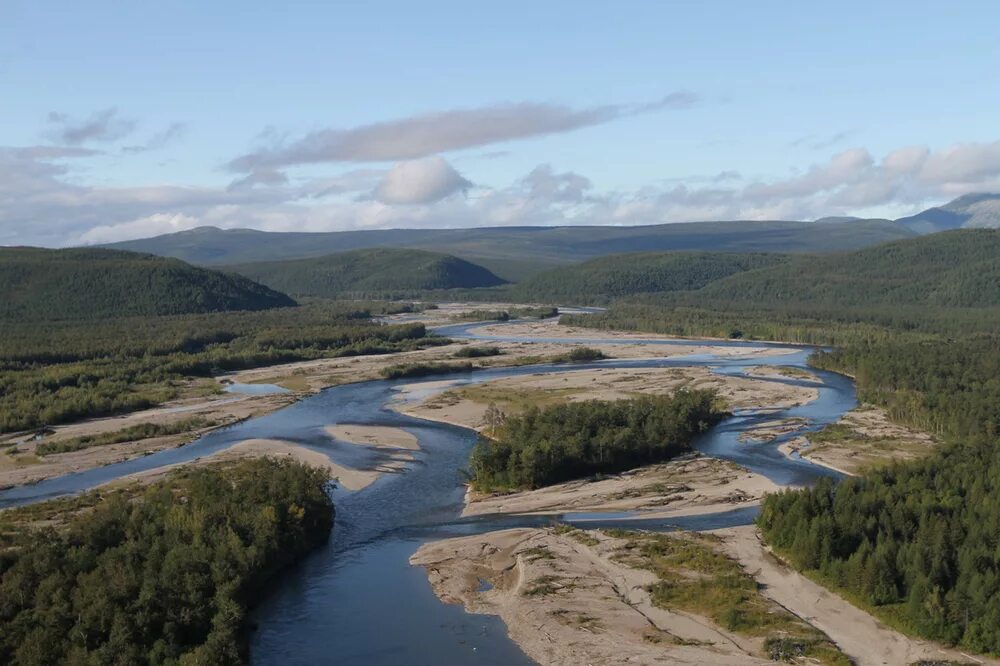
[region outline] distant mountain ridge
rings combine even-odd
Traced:
[[[986,193],[975,193],[962,196],[940,207],[932,207],[915,215],[898,219],[897,223],[917,233],[924,234],[960,228],[1000,228],[1000,194]]]
[[[483,267],[447,254],[411,249],[375,248],[349,251],[313,258],[231,265],[228,269],[276,289],[296,295],[333,298],[340,297],[370,297],[389,294],[401,294],[429,290],[456,289],[469,289],[502,285],[506,282]]]
[[[241,276],[193,266],[179,260],[145,254],[98,248],[82,248],[57,250],[26,247],[0,248],[0,321],[37,321],[199,313],[233,310],[259,310],[295,305],[295,301],[287,296]]]
[[[866,220],[843,223],[820,224],[809,222],[771,221],[705,222],[635,226],[494,227],[455,229],[397,229],[312,233],[290,232],[266,232],[247,229],[223,230],[205,227],[151,238],[112,244],[106,247],[176,257],[195,264],[218,266],[321,256],[349,250],[380,247],[423,249],[446,253],[483,266],[504,279],[515,281],[542,270],[611,254],[660,251],[775,252],[817,252],[855,249],[912,236],[916,233],[890,221]]]

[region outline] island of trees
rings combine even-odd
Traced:
[[[543,408],[533,407],[521,414],[504,418],[493,407],[489,416],[490,428],[474,449],[470,460],[471,484],[478,491],[489,491],[536,488],[599,473],[615,473],[643,465],[667,460],[689,450],[693,437],[721,419],[724,414],[714,393],[706,390],[682,391],[670,396],[649,396],[617,401],[591,401],[561,404]]]

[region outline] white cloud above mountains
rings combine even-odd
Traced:
[[[699,104],[700,98],[692,92],[676,91],[654,101],[637,105],[617,104],[586,107],[578,109],[563,105],[531,102],[505,103],[475,108],[432,112],[344,129],[326,129],[315,131],[291,143],[280,143],[248,153],[231,161],[228,168],[238,173],[308,164],[346,162],[387,162],[418,159],[445,152],[485,146],[498,143],[565,132],[630,116],[667,109],[687,109]]]
[[[658,180],[650,173],[650,184],[622,190],[601,190],[586,175],[541,164],[510,183],[485,183],[464,173],[440,153],[500,144],[517,139],[567,131],[659,109],[689,108],[700,100],[690,93],[675,93],[654,102],[637,105],[606,105],[579,109],[540,103],[507,104],[421,115],[343,130],[325,130],[248,154],[228,163],[238,176],[229,186],[176,186],[106,187],[80,184],[75,171],[90,158],[112,152],[125,155],[157,147],[179,136],[185,127],[177,123],[130,146],[115,145],[134,133],[135,124],[111,107],[81,121],[54,114],[50,125],[58,144],[0,148],[0,244],[43,244],[56,246],[122,240],[208,225],[283,230],[326,230],[397,227],[449,227],[491,225],[645,224],[726,219],[805,219],[885,208],[910,209],[975,191],[1000,191],[1000,141],[959,144],[938,148],[917,145],[899,148],[879,157],[860,147],[846,149],[784,177],[750,179],[740,175],[748,165],[722,165],[718,175]],[[323,162],[335,163],[326,175],[290,176],[286,168]]]
[[[387,171],[373,193],[374,199],[387,204],[425,204],[435,202],[456,193],[468,190],[473,184],[458,173],[449,163],[439,156],[434,156],[421,159],[398,162]]]

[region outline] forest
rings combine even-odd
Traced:
[[[209,378],[221,372],[326,357],[392,353],[442,343],[447,340],[428,335],[423,324],[385,325],[359,317],[355,305],[327,302],[274,310],[183,315],[168,317],[136,317],[94,321],[54,322],[42,327],[29,323],[0,323],[0,432],[64,423],[76,419],[142,409],[170,400],[188,388],[190,378]]]
[[[139,486],[6,511],[2,517],[3,539],[0,543],[0,663],[45,666],[52,664],[238,664],[246,660],[244,619],[249,608],[275,574],[327,540],[335,517],[323,472],[289,460],[254,459],[224,467],[184,469],[148,487]],[[29,525],[56,523],[56,527],[26,528],[16,523],[19,519]]]
[[[471,485],[477,490],[485,492],[515,489],[532,489],[594,474],[619,472],[647,464],[664,461],[689,450],[692,438],[722,418],[724,414],[714,393],[709,390],[679,391],[672,396],[646,396],[627,400],[573,402],[541,408],[531,407],[522,414],[505,417],[492,405],[489,416],[490,426],[487,435],[482,436],[473,451],[470,460]]]
[[[386,298],[409,297],[420,291],[481,288],[498,286],[506,282],[483,267],[451,255],[413,249],[377,248],[356,250],[312,258],[235,265],[227,268],[275,289],[299,296],[309,296],[329,298]]]
[[[291,298],[240,276],[192,266],[179,260],[121,251],[91,248],[53,250],[38,248],[0,248],[0,322],[45,321],[82,319],[93,320],[112,317],[166,315],[234,310],[260,310],[296,305]]]
[[[514,300],[531,302],[538,301],[565,304],[605,304],[615,299],[635,294],[698,289],[714,281],[739,272],[772,266],[790,260],[788,255],[756,253],[671,252],[612,255],[539,273],[511,287],[509,297]]]
[[[510,288],[510,297],[568,304],[621,304],[625,302],[651,302],[678,308],[727,310],[731,307],[806,308],[816,311],[869,310],[885,307],[982,308],[1000,307],[1000,230],[969,229],[907,239],[854,251],[807,255],[743,253],[707,253],[671,252],[614,255],[540,273]]]
[[[841,280],[821,261],[814,271],[788,271],[784,265],[764,270],[780,278],[757,290],[720,290],[728,280],[763,284],[760,270],[727,278],[702,289],[700,300],[693,295],[644,297],[614,304],[606,313],[563,317],[563,323],[684,335],[783,340],[837,346],[812,354],[812,365],[854,376],[861,401],[885,407],[892,420],[935,433],[944,443],[925,459],[878,469],[835,485],[825,482],[812,489],[788,491],[766,498],[759,523],[766,541],[800,568],[902,630],[972,650],[1000,654],[1000,334],[1000,310],[995,305],[996,245],[999,232],[962,231],[893,244],[855,253],[873,260],[886,256],[886,265],[845,264]],[[956,268],[955,253],[968,254],[970,265],[983,262],[981,274]],[[870,278],[868,287],[860,288],[850,272]],[[851,290],[858,293],[857,306],[842,300]],[[813,277],[824,270],[830,281],[821,286]],[[954,298],[956,284],[970,291]],[[908,288],[910,281],[923,285],[917,290]],[[981,307],[951,307],[974,302]]]

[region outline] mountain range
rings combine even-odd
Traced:
[[[113,243],[106,247],[174,257],[197,265],[218,266],[315,257],[352,250],[383,247],[422,249],[448,254],[482,266],[506,281],[518,281],[546,269],[612,254],[659,251],[768,252],[796,253],[852,250],[927,233],[963,227],[1000,227],[1000,194],[971,194],[912,216],[896,220],[831,217],[812,222],[790,221],[722,221],[633,226],[490,227],[451,229],[398,229],[328,232],[267,232],[249,229],[198,228],[150,238]]]

